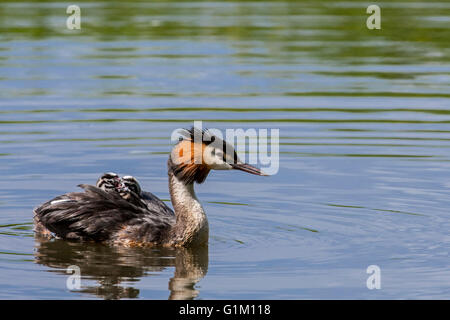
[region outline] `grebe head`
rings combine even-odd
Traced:
[[[120,188],[121,180],[121,179],[118,174],[111,172],[107,172],[109,173],[105,173],[97,180],[96,187],[108,192],[112,191],[116,191],[119,186]]]
[[[123,176],[122,179],[124,186],[138,195],[140,195],[142,191],[142,190],[138,181],[135,177],[131,176]]]
[[[257,175],[266,175],[259,169],[243,162],[239,158],[233,146],[225,141],[214,135],[207,130],[200,130],[196,128],[189,129],[191,130],[184,129],[180,131],[181,139],[173,149],[169,161],[169,167],[180,180],[187,184],[195,182],[199,183],[203,183],[211,170],[238,170]]]
[[[139,184],[135,178],[130,176],[125,176],[127,177],[121,178],[118,174],[111,172],[108,173],[104,173],[98,180],[95,186],[107,192],[118,192],[123,199],[128,200],[131,196],[131,191],[141,190]],[[132,186],[133,190],[128,187]]]

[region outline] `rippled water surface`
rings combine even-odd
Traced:
[[[191,1],[77,1],[82,10],[81,30],[66,29],[66,3],[50,1],[0,1],[0,263],[0,299],[186,298],[207,299],[347,299],[450,298],[449,244],[450,172],[450,3],[446,1],[423,2],[409,1],[379,2],[382,12],[382,30],[367,30],[366,1],[223,1],[213,2]],[[270,177],[259,177],[238,172],[215,172],[196,189],[210,220],[210,243],[208,249],[192,250],[125,248],[38,239],[32,231],[32,208],[59,194],[77,190],[78,183],[94,183],[101,172],[110,171],[137,176],[144,188],[168,200],[166,162],[171,146],[170,135],[175,128],[192,126],[194,120],[203,120],[205,126],[224,130],[228,128],[280,129],[280,160],[278,173]],[[80,291],[66,289],[67,266],[78,265],[82,275]],[[369,290],[366,285],[368,265],[381,267],[381,290]]]

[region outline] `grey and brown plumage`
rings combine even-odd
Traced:
[[[114,173],[104,174],[97,182],[96,186],[80,185],[83,191],[64,194],[45,203],[34,210],[35,228],[37,233],[50,234],[66,239],[86,240],[108,242],[113,244],[182,246],[207,244],[209,228],[205,212],[194,191],[194,183],[203,183],[211,170],[227,170],[236,169],[258,175],[264,175],[259,169],[241,162],[233,148],[224,141],[206,131],[198,131],[194,129],[182,131],[180,141],[174,146],[168,161],[169,190],[174,211],[152,193],[143,191],[137,179],[131,176],[120,177]]]
[[[169,216],[174,216],[173,210],[168,207],[165,203],[156,196],[150,192],[142,190],[140,185],[138,181],[134,176],[122,176],[121,180],[125,188],[125,190],[121,196],[131,201],[137,197],[139,200],[144,202],[149,210],[152,211],[158,212],[161,214]]]

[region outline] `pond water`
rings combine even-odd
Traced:
[[[66,29],[67,3],[51,1],[1,1],[0,6],[0,284],[0,299],[191,299],[379,299],[450,298],[449,244],[450,240],[450,3],[446,1],[425,2],[407,1],[380,2],[382,30],[367,30],[366,1],[220,1],[214,2],[192,1],[76,1],[81,9],[81,30]],[[193,120],[202,120],[205,127],[221,129],[279,129],[279,172],[267,178],[236,172],[213,172],[204,184],[195,187],[208,215],[210,227],[209,248],[198,249],[127,248],[39,239],[33,234],[32,208],[62,193],[77,190],[78,183],[94,183],[101,173],[110,171],[137,176],[144,188],[168,201],[166,162],[172,143],[169,137],[174,129],[193,126]],[[66,267],[79,265],[82,278],[80,290],[68,290]],[[368,266],[379,266],[381,289],[367,289]]]

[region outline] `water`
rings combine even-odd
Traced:
[[[449,244],[450,170],[450,38],[448,2],[381,2],[382,30],[366,29],[366,1],[171,2],[78,1],[82,11],[82,30],[66,30],[66,2],[1,1],[0,8],[0,299],[112,299],[123,298],[156,299],[179,298],[214,299],[362,299],[450,298]],[[121,248],[36,239],[32,230],[32,208],[63,192],[76,191],[78,183],[93,183],[102,172],[110,171],[137,176],[144,187],[167,201],[166,160],[171,146],[170,135],[175,128],[191,126],[194,120],[203,120],[205,126],[224,130],[228,128],[280,128],[280,168],[276,176],[259,177],[237,172],[215,172],[196,190],[207,212],[210,225],[210,248],[199,250]],[[68,290],[66,267],[78,264],[82,277],[80,290]],[[381,270],[381,290],[368,290],[366,268],[376,264]]]

